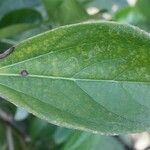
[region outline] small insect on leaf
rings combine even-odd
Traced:
[[[21,76],[25,77],[29,74],[26,70],[22,70],[20,74],[21,74]]]
[[[2,59],[6,57],[12,53],[15,49],[14,45],[13,47],[12,47],[8,49],[2,53],[0,53],[0,59]]]

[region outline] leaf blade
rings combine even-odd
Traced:
[[[40,35],[23,42],[16,47],[16,51],[4,60],[0,61],[0,87],[1,95],[10,101],[22,107],[24,107],[30,112],[55,124],[83,130],[108,134],[121,133],[132,131],[144,130],[149,128],[149,118],[145,118],[150,112],[142,106],[145,102],[149,106],[148,98],[149,92],[147,92],[149,88],[149,72],[148,68],[149,60],[149,48],[150,42],[148,34],[138,29],[125,25],[105,22],[99,23],[90,23],[73,25],[60,28]],[[25,78],[20,74],[22,70],[27,70],[28,74]],[[132,93],[128,93],[134,91],[133,97],[136,101],[131,98]],[[141,90],[144,85],[143,82],[147,82],[147,85]],[[147,94],[142,100],[141,96],[147,93]],[[137,92],[134,92],[136,86],[138,86]],[[126,69],[131,66],[133,70]],[[135,95],[139,92],[139,98]],[[147,68],[144,70],[140,69],[143,67]],[[141,82],[142,86],[137,83]],[[138,74],[138,70],[142,72]],[[144,76],[145,72],[147,76]]]

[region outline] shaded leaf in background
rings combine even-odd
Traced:
[[[77,131],[75,130],[68,129],[66,128],[58,127],[55,133],[54,134],[53,138],[54,138],[55,143],[59,145],[67,141],[71,135],[75,133]]]
[[[59,9],[58,10],[57,15],[59,18],[59,20],[61,24],[65,24],[76,23],[87,19],[88,17],[88,15],[82,6],[75,0],[64,0]]]
[[[28,134],[30,135],[31,141],[28,145],[29,145],[30,149],[32,150],[34,146],[34,149],[39,150],[43,149],[44,150],[51,149],[49,150],[54,149],[55,145],[54,140],[53,141],[52,136],[55,131],[56,127],[50,124],[43,120],[36,118],[34,118],[30,116],[29,118],[28,116],[28,122],[27,126]]]
[[[46,138],[50,139],[52,135],[52,134],[55,130],[56,127],[50,124],[43,120],[37,118],[33,118],[32,116],[31,120],[29,117],[28,132],[29,134],[33,141],[34,140],[40,139],[44,138],[42,139]]]
[[[42,2],[44,6],[47,11],[49,18],[49,20],[54,21],[57,19],[56,16],[57,18],[56,14],[60,5],[62,4],[63,0],[41,0],[41,2]]]
[[[74,0],[57,0],[53,1],[55,0],[50,1],[46,0],[42,0],[44,5],[47,10],[49,16],[49,20],[53,21],[53,22],[61,25],[73,23],[79,22],[87,19],[88,17],[88,15],[85,10],[84,7],[82,7],[78,1]]]
[[[22,42],[21,41],[36,35],[41,33],[47,31],[53,27],[49,25],[39,25],[41,26],[36,26],[31,28],[27,30],[25,30],[18,34],[13,35],[10,39],[18,42]]]
[[[21,33],[22,32],[26,31],[36,26],[32,25],[33,24],[14,24],[16,25],[11,25],[7,27],[1,28],[0,31],[0,39],[11,37],[16,36],[16,35]]]
[[[39,0],[0,0],[0,18],[5,14],[11,11],[22,8],[31,7],[29,8],[33,7],[36,7],[40,5],[40,4]]]
[[[0,111],[1,109],[7,113],[14,115],[16,110],[16,107],[7,101],[0,97]]]
[[[75,132],[66,142],[63,148],[61,149],[66,150],[125,150],[125,148],[120,144],[122,143],[120,143],[112,137],[97,135],[92,134],[83,132],[84,133],[80,132]]]
[[[149,31],[150,31],[150,24],[149,19],[146,18],[141,12],[138,8],[137,6],[133,7],[128,7],[124,8],[121,10],[116,12],[113,16],[113,20],[123,23],[131,24],[139,27],[144,30]]]
[[[0,41],[0,53],[4,52],[6,50],[12,46],[12,44],[6,42]]]
[[[131,6],[127,7],[121,10],[116,12],[114,15],[113,19],[117,21],[123,23],[132,24],[136,24],[140,21],[139,20],[141,21],[141,18],[143,21],[143,16],[138,10],[136,7],[129,7]],[[136,14],[136,18],[135,16]]]
[[[10,12],[4,16],[2,18],[0,22],[0,39],[7,38],[13,38],[17,36],[18,35],[20,35],[19,39],[14,39],[12,40],[18,41],[22,40],[21,35],[26,31],[30,30],[34,28],[37,28],[38,24],[42,23],[43,20],[41,14],[37,11],[33,9],[27,8],[23,8],[25,9],[21,9]],[[34,35],[34,33],[30,33],[30,36],[28,35],[26,33],[26,37],[30,37],[32,35]],[[22,17],[23,16],[25,17]]]
[[[12,11],[6,14],[1,18],[0,23],[0,28],[2,28],[6,26],[9,26],[15,24],[19,24],[24,23],[29,24],[27,23],[31,24],[29,23],[34,24],[38,24],[42,22],[42,17],[40,13],[36,10],[28,8],[23,8],[25,9],[20,9]]]
[[[136,5],[137,5],[138,8],[142,14],[146,17],[147,17],[147,21],[148,19],[150,23],[150,0],[138,0]]]
[[[25,41],[16,46],[16,50],[8,57],[0,61],[0,95],[9,101],[19,106],[24,108],[35,115],[44,119],[54,124],[77,129],[108,134],[132,132],[147,130],[150,126],[149,109],[150,103],[149,99],[150,95],[149,89],[150,73],[149,67],[150,63],[149,57],[150,43],[150,39],[149,34],[131,26],[114,23],[104,22],[95,22],[92,23],[80,24],[59,28],[55,30],[44,33],[31,39]]]

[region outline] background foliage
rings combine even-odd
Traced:
[[[64,25],[95,20],[102,20],[115,21],[127,24],[131,24],[137,26],[142,29],[148,32],[150,31],[150,0],[139,0],[132,6],[125,0],[56,0],[0,0],[0,52],[2,52],[11,46],[16,44],[23,40],[48,30]],[[13,105],[1,98],[0,99],[0,149],[3,150],[9,149],[10,150],[42,150],[60,149],[65,150],[95,150],[99,149],[106,150],[116,150],[135,149],[135,141],[129,135],[111,136],[107,136],[97,135],[80,131],[67,129],[55,126],[50,124],[43,120],[41,120],[30,114],[24,110]]]

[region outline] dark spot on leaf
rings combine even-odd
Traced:
[[[22,70],[20,74],[21,74],[21,76],[25,77],[29,74],[26,70]]]
[[[0,59],[2,59],[6,57],[12,53],[15,49],[14,45],[13,47],[12,47],[8,49],[2,53],[0,53]]]

